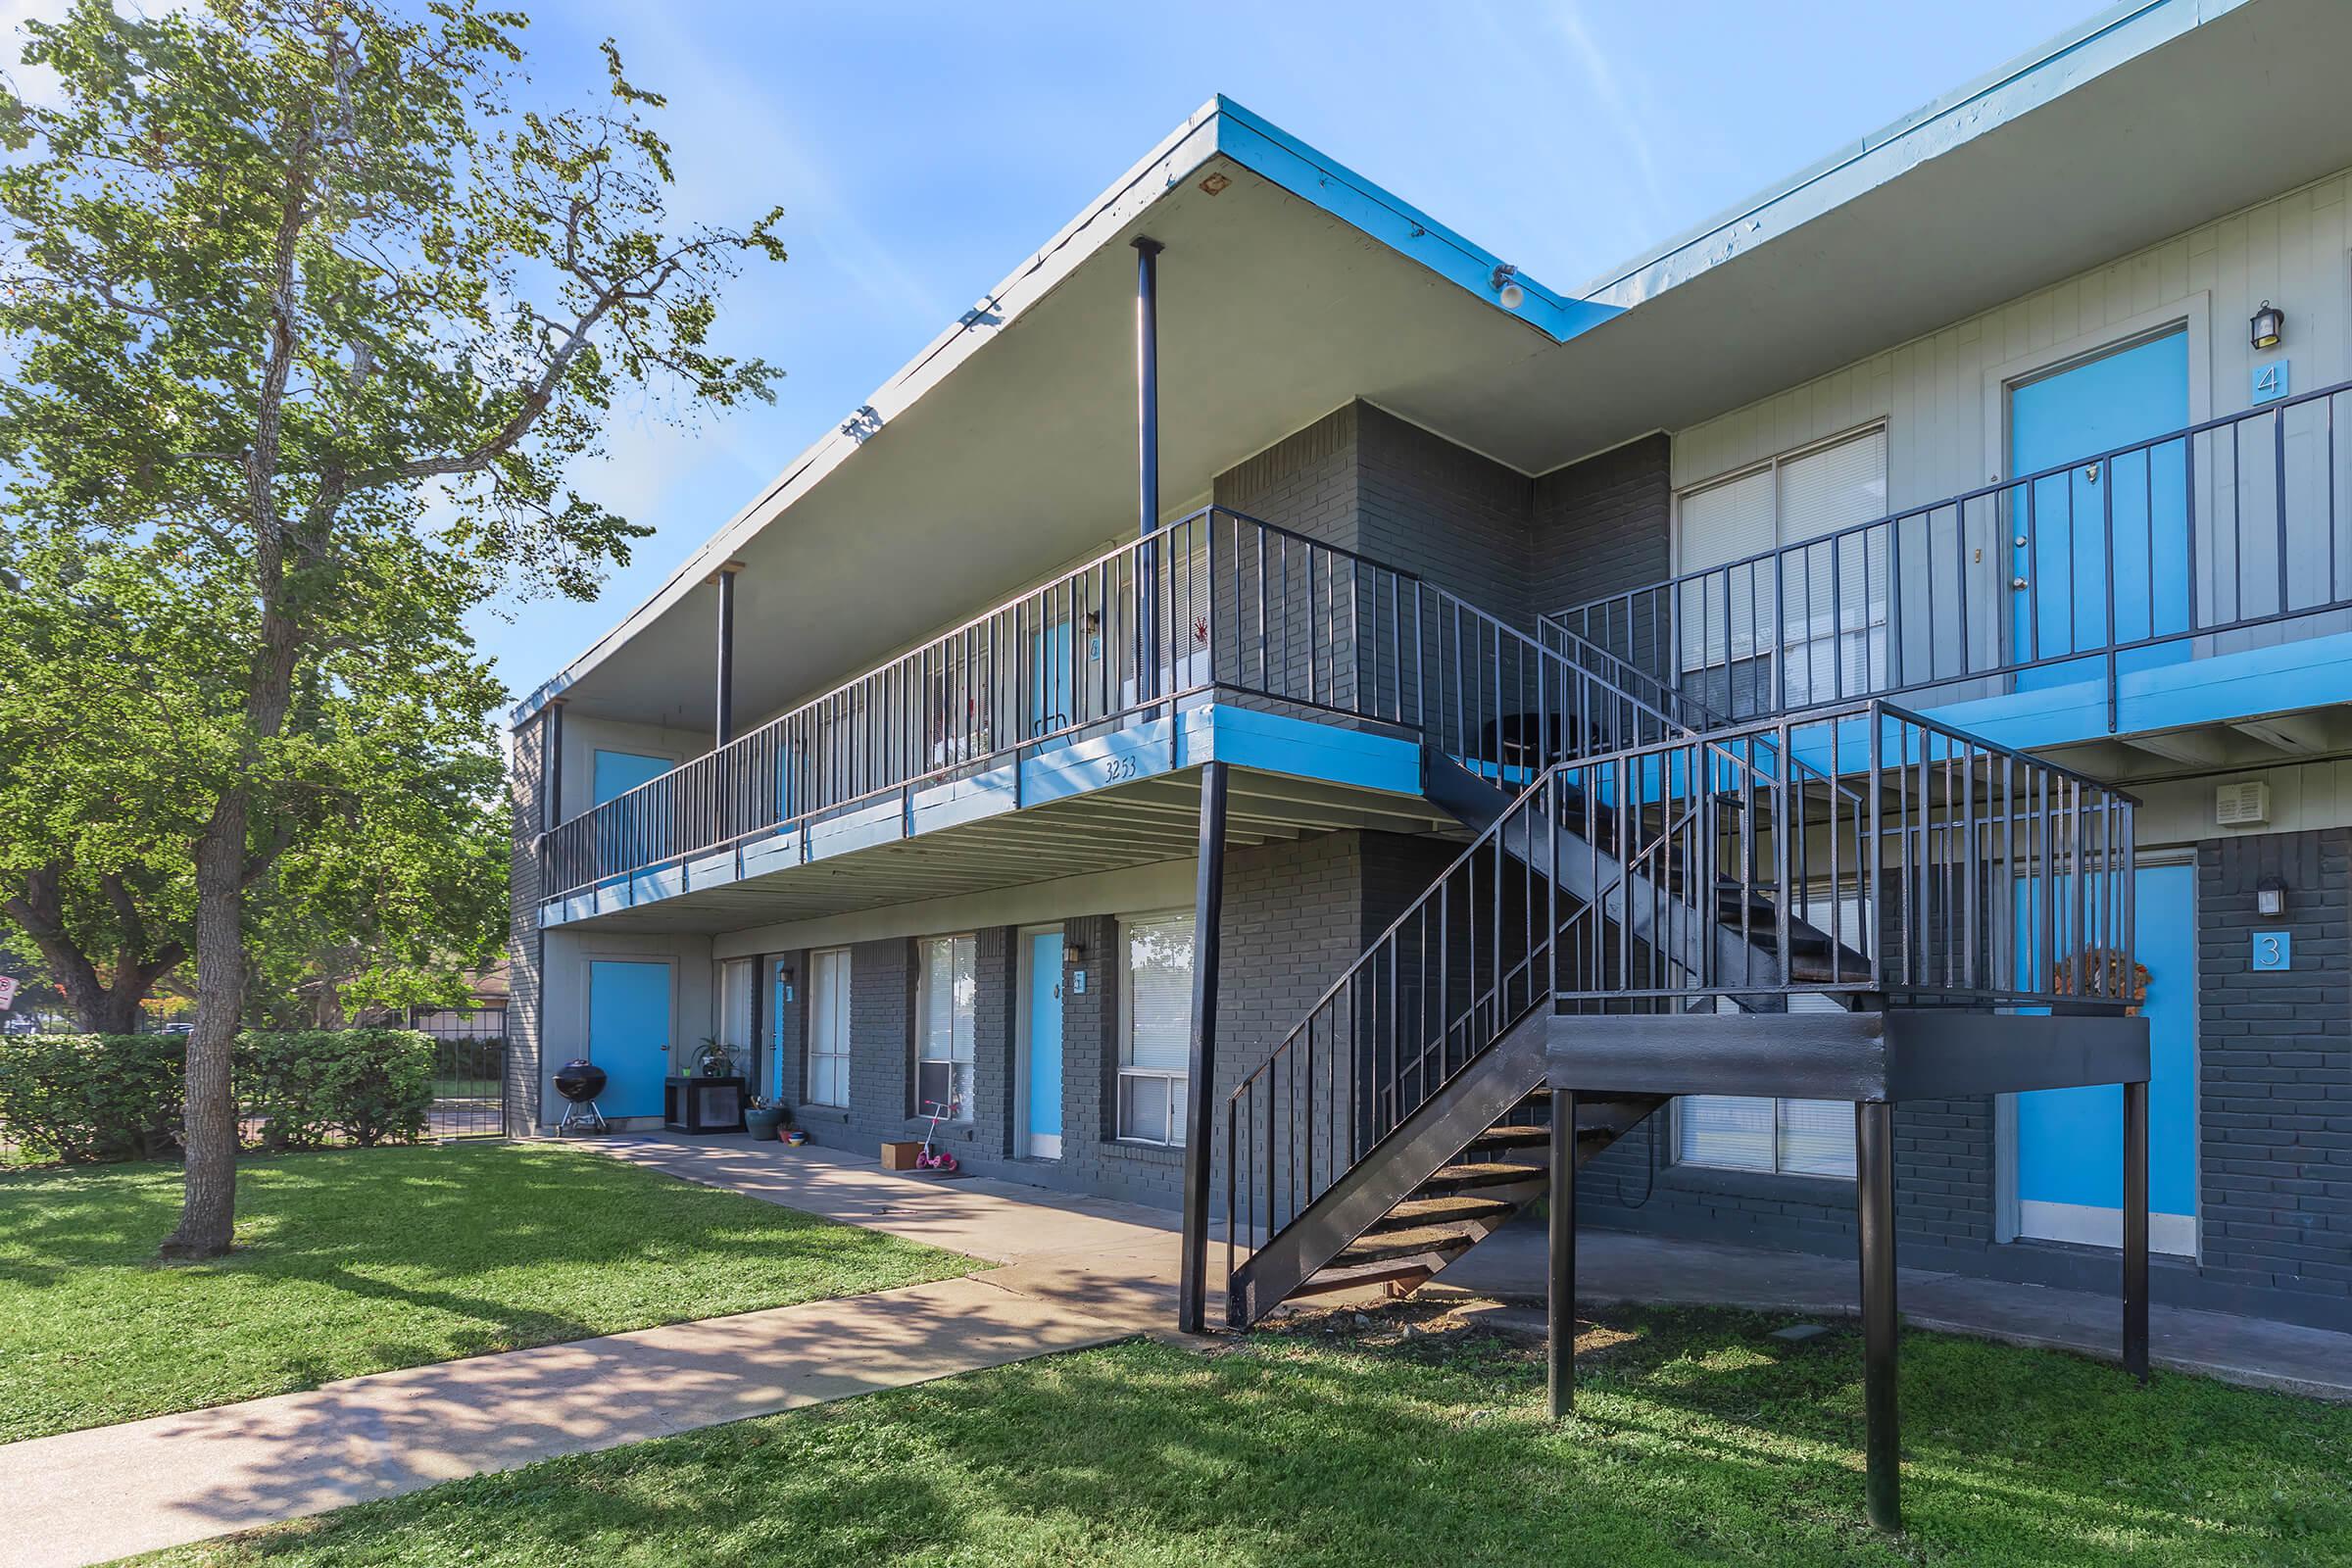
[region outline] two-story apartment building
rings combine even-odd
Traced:
[[[2352,1329],[2352,126],[2339,82],[2352,10],[2331,0],[2149,0],[2114,9],[1582,289],[1555,290],[1233,102],[1211,100],[754,498],[652,598],[516,707],[511,1119],[523,1131],[558,1120],[553,1070],[583,1054],[608,1071],[607,1114],[658,1119],[665,1078],[714,1036],[824,1144],[863,1150],[952,1103],[944,1135],[970,1169],[1197,1211],[1244,1251],[1352,1202],[1238,1318],[1336,1266],[1349,1279],[1424,1279],[1543,1185],[1544,1068],[1473,1094],[1532,1008],[1612,1044],[1573,1126],[1583,1222],[1803,1249],[1853,1245],[1858,1159],[1886,1158],[1906,1260],[2018,1280],[2109,1285],[2133,1225],[2132,1140],[2143,1135],[2154,1298]],[[1636,1058],[1769,1023],[1788,1059],[1904,1006],[1937,1017],[1934,1051],[1985,1062],[1852,1094],[1795,1071],[1647,1077]],[[2113,1061],[2052,1065],[2128,1004],[2145,1024],[2145,1087],[2118,1096]],[[1419,1140],[1436,1153],[1375,1203],[1370,1156]],[[1845,1101],[1891,1101],[1889,1147],[1858,1136]]]

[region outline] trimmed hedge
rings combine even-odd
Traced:
[[[246,1032],[238,1038],[231,1076],[246,1147],[272,1152],[314,1148],[336,1142],[363,1145],[416,1142],[424,1133],[432,1097],[434,1047],[428,1037],[407,1030],[360,1029],[337,1031]],[[185,1037],[172,1035],[86,1036],[0,1036],[0,1130],[33,1153],[71,1162],[155,1158],[175,1151],[181,1122],[185,1058]]]

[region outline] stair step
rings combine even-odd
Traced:
[[[1464,1162],[1449,1164],[1439,1169],[1417,1191],[1417,1196],[1428,1196],[1543,1181],[1547,1177],[1547,1165],[1526,1164],[1499,1160],[1488,1162]]]
[[[1367,1234],[1382,1235],[1413,1230],[1432,1224],[1452,1224],[1505,1219],[1517,1211],[1519,1205],[1508,1200],[1465,1196],[1450,1196],[1409,1200],[1398,1204],[1369,1228]]]
[[[1497,1150],[1547,1146],[1550,1138],[1550,1128],[1541,1125],[1498,1125],[1473,1138],[1467,1148],[1474,1150]]]
[[[1334,1257],[1328,1267],[1345,1268],[1425,1254],[1438,1254],[1449,1258],[1470,1248],[1481,1237],[1459,1227],[1431,1225],[1394,1232],[1363,1235]]]

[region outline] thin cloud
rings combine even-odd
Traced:
[[[1590,87],[1602,117],[1630,152],[1654,217],[1668,206],[1648,128],[1648,120],[1633,103],[1627,91],[1630,82],[1638,88],[1632,73],[1605,53],[1594,40],[1575,0],[1560,0],[1549,13],[1549,20]]]

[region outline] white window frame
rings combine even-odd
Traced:
[[[828,1047],[833,1043],[820,1037],[817,1005],[819,970],[832,958],[839,957],[839,1007],[846,1023],[849,1013],[853,958],[849,948],[815,950],[808,956],[808,973],[803,1005],[806,1036],[802,1099],[806,1104],[848,1108],[851,1094],[852,1031],[846,1027],[840,1032],[840,1050],[820,1049],[820,1044]],[[841,1100],[819,1099],[813,1089],[819,1079],[817,1068],[820,1059],[840,1062]]]
[[[1784,1132],[1788,1105],[1848,1105],[1847,1102],[1806,1100],[1792,1097],[1687,1096],[1675,1100],[1671,1144],[1674,1163],[1704,1169],[1737,1171],[1831,1182],[1845,1182],[1855,1179],[1853,1144],[1842,1145],[1844,1168],[1839,1171],[1790,1170],[1784,1163]],[[1750,1163],[1738,1163],[1686,1152],[1687,1115],[1690,1099],[1737,1101],[1771,1105],[1773,1161],[1769,1169]],[[1825,884],[1806,888],[1807,910],[1825,902],[1834,902],[1838,940],[1865,955],[1875,950],[1875,937],[1861,926],[1862,902],[1858,894],[1841,897]],[[1790,998],[1791,1010],[1818,1010],[1838,1005],[1823,995],[1804,993]]]
[[[1186,1140],[1185,1107],[1189,1102],[1190,1073],[1131,1065],[1135,1037],[1134,988],[1131,938],[1138,928],[1194,922],[1194,911],[1179,909],[1123,917],[1118,923],[1119,960],[1119,1033],[1113,1109],[1115,1142],[1164,1148],[1183,1148]],[[1157,1138],[1127,1125],[1128,1082],[1148,1079],[1166,1083],[1166,1121]],[[1198,954],[1198,930],[1193,935]]]
[[[1679,488],[1674,497],[1676,573],[1678,580],[1695,571],[1711,573],[1745,563],[1746,600],[1755,622],[1743,639],[1733,624],[1724,625],[1720,652],[1709,647],[1702,614],[1695,639],[1690,623],[1681,628],[1676,656],[1685,674],[1755,662],[1765,663],[1774,691],[1781,689],[1778,662],[1786,657],[1802,659],[1807,684],[1801,697],[1792,689],[1791,702],[1814,700],[1809,686],[1819,647],[1828,644],[1833,681],[1847,638],[1863,638],[1863,689],[1878,690],[1886,667],[1890,607],[1895,592],[1887,544],[1873,550],[1873,534],[1864,534],[1838,551],[1861,550],[1864,583],[1870,582],[1872,555],[1880,557],[1880,594],[1866,597],[1859,618],[1846,609],[1844,625],[1826,624],[1838,619],[1840,607],[1804,606],[1807,618],[1801,626],[1791,626],[1784,578],[1788,559],[1777,552],[1829,536],[1825,533],[1791,538],[1784,505],[1784,471],[1792,465],[1850,443],[1876,437],[1880,443],[1881,517],[1891,498],[1889,420],[1880,417]],[[1689,561],[1683,513],[1691,499],[1761,475],[1770,474],[1773,512],[1772,534],[1763,562],[1750,555],[1694,568]],[[1701,585],[1706,613],[1714,612],[1714,597]],[[1736,591],[1727,614],[1736,616],[1742,606]],[[1678,616],[1690,586],[1677,587]],[[1752,612],[1768,599],[1770,612],[1757,618]],[[1774,574],[1768,583],[1758,581],[1766,568]],[[1829,533],[1838,533],[1857,524],[1842,524]]]
[[[977,969],[976,935],[966,932],[917,938],[913,1050],[913,1116],[928,1120],[932,1099],[922,1092],[924,1067],[947,1067],[955,1114],[946,1119],[958,1124],[974,1121],[977,1085],[976,1016],[977,1006]],[[952,997],[950,1004],[954,1011],[949,1023],[949,1054],[943,1057],[925,1054],[933,1038],[931,1007],[933,965],[944,956],[953,968],[958,964],[974,977],[970,998]]]

